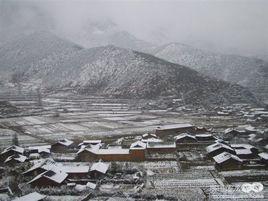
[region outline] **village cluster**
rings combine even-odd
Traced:
[[[160,198],[164,200],[177,200],[176,190],[173,194],[168,194],[170,189],[169,185],[177,186],[179,182],[184,182],[178,186],[196,189],[192,194],[202,194],[200,198],[213,195],[208,194],[210,186],[220,185],[224,186],[227,182],[240,181],[263,181],[267,181],[268,155],[263,149],[247,143],[243,144],[231,143],[227,140],[229,136],[243,135],[255,132],[249,128],[242,130],[232,128],[226,129],[222,135],[218,135],[213,130],[188,124],[175,124],[157,127],[154,134],[144,134],[140,136],[124,137],[117,139],[113,142],[107,143],[105,139],[94,139],[77,142],[67,139],[63,139],[49,145],[30,147],[22,147],[15,145],[5,148],[0,155],[2,165],[1,172],[1,177],[7,177],[10,172],[18,171],[19,176],[15,179],[17,186],[7,186],[1,189],[2,193],[6,191],[12,199],[18,201],[27,200],[31,201],[50,200],[45,196],[51,193],[52,189],[60,189],[58,193],[65,191],[84,196],[83,200],[89,200],[98,197],[107,197],[103,200],[113,200],[109,196],[119,196],[118,200],[127,196],[135,200],[152,200]],[[167,168],[160,166],[156,168],[145,163],[158,163],[168,164],[172,167],[166,172]],[[194,174],[200,172],[201,180],[190,180],[186,174]],[[132,190],[125,191],[128,195],[123,193],[117,185],[130,185]],[[163,184],[167,184],[167,188],[158,189]],[[212,177],[207,178],[206,172],[211,173]],[[200,170],[191,168],[204,166]],[[111,183],[114,188],[108,190]],[[14,199],[14,196],[23,195]]]

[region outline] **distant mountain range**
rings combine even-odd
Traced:
[[[23,77],[22,81],[25,87],[33,88],[39,86],[45,89],[56,90],[65,87],[69,87],[83,93],[94,93],[110,95],[118,97],[139,98],[155,98],[161,96],[173,95],[184,99],[186,103],[207,105],[240,102],[256,103],[257,101],[253,95],[247,89],[235,84],[230,84],[226,82],[205,76],[190,68],[163,60],[151,55],[127,49],[112,46],[108,46],[85,49],[73,43],[46,32],[39,32],[34,34],[24,37],[19,40],[11,42],[0,48],[0,64],[1,78],[2,82],[11,81],[12,76],[18,72]]]
[[[240,56],[234,55],[226,55],[218,54],[194,48],[190,46],[178,43],[170,43],[157,48],[153,52],[154,55],[165,60],[189,67],[208,76],[234,83],[247,87],[257,96],[264,99],[268,99],[268,62],[259,59]]]

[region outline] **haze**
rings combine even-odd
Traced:
[[[76,34],[84,30],[85,24],[88,20],[108,20],[113,22],[118,25],[119,29],[125,30],[139,38],[157,45],[172,42],[176,42],[188,44],[197,47],[229,54],[237,54],[249,56],[257,56],[268,55],[268,1],[262,0],[221,1],[209,0],[184,1],[166,0],[130,0],[126,1],[112,0],[101,1],[63,0],[51,1],[31,0],[0,0],[0,33],[1,39],[0,44],[26,33],[35,30],[49,30],[64,36],[73,36],[75,41]]]

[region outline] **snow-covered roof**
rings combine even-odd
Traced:
[[[36,192],[35,192],[28,194],[18,198],[14,199],[13,201],[39,201],[45,198],[46,196],[40,194]]]
[[[96,171],[100,172],[104,174],[108,171],[110,165],[109,163],[105,163],[100,161],[96,163],[95,163],[91,166],[90,171]]]
[[[235,149],[250,149],[255,148],[253,145],[247,144],[231,144],[230,146]]]
[[[10,146],[5,149],[0,153],[3,154],[7,152],[12,150],[18,153],[23,154],[24,150],[24,148],[14,145]]]
[[[89,166],[84,166],[86,165],[82,166],[70,166],[70,165],[68,166],[62,165],[61,168],[62,166],[61,170],[67,173],[85,173],[89,172],[90,169]]]
[[[261,157],[263,159],[268,160],[268,153],[264,152],[258,154],[260,158]]]
[[[218,155],[213,157],[214,161],[219,164],[224,162],[230,159],[233,159],[237,161],[242,162],[242,161],[239,157],[234,155],[227,152],[224,152]]]
[[[158,138],[157,135],[148,133],[144,134],[142,136],[143,140],[145,138]]]
[[[236,130],[232,128],[228,128],[224,130],[224,134],[226,134],[232,131],[236,131]]]
[[[169,144],[171,143],[152,143],[148,142],[147,144],[147,148],[157,148],[155,149],[160,148],[160,149],[163,148],[176,148],[176,144],[174,143]]]
[[[145,143],[150,142],[162,142],[164,141],[158,138],[148,138],[146,139],[141,139],[141,141]]]
[[[175,136],[174,139],[177,140],[185,138],[190,138],[194,140],[196,140],[195,136],[185,133],[182,133],[182,134]]]
[[[48,170],[36,176],[35,178],[28,182],[29,183],[31,183],[43,177],[53,181],[59,184],[61,183],[67,178],[68,174],[64,172],[60,171],[50,170]]]
[[[83,145],[93,145],[100,144],[103,142],[100,140],[85,140],[78,145],[79,147]]]
[[[41,146],[31,146],[27,148],[30,152],[31,151],[37,150],[38,153],[45,153],[43,152],[48,153],[50,153],[51,145],[45,145]]]
[[[133,143],[132,143],[130,147],[130,149],[146,149],[146,143],[145,143],[141,141],[137,141]]]
[[[194,136],[199,137],[201,138],[202,137],[206,138],[209,137],[215,137],[211,134],[203,133],[205,134],[197,134]]]
[[[86,184],[87,187],[94,190],[94,188],[95,190],[97,185],[95,183],[89,182]]]
[[[62,145],[67,146],[67,147],[73,144],[74,142],[70,140],[66,139],[64,139],[57,142],[58,143]]]
[[[25,162],[27,158],[26,156],[18,154],[19,155],[13,155],[8,157],[4,162],[6,163],[12,160],[14,160],[21,163]]]
[[[110,147],[107,149],[98,149],[86,148],[83,150],[82,151],[87,151],[97,155],[114,155],[112,154],[116,155],[119,154],[117,155],[129,154],[129,149],[117,148],[110,148]],[[77,152],[80,153],[81,151]]]
[[[225,144],[216,142],[216,143],[213,144],[206,147],[206,151],[209,153],[210,153],[221,148],[222,148],[234,151],[231,147]]]
[[[175,124],[162,126],[157,128],[157,130],[165,130],[174,129],[185,128],[189,128],[193,127],[193,125],[188,123],[182,123],[178,124]]]
[[[236,154],[239,155],[248,155],[252,154],[252,151],[249,149],[235,149]]]

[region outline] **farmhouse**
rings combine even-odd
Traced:
[[[209,142],[214,141],[218,138],[215,137],[211,134],[196,134],[195,137],[197,141],[202,142]]]
[[[106,161],[130,161],[132,160],[131,156],[130,151],[129,149],[117,148],[112,148],[110,147],[106,149],[99,149],[87,148],[81,149],[78,151],[76,159],[80,161],[97,161],[101,159],[101,160]]]
[[[219,143],[215,143],[206,147],[207,154],[209,157],[213,157],[220,154],[224,152],[227,152],[232,154],[236,154],[234,149],[229,146],[225,144]]]
[[[18,198],[17,198],[12,201],[42,201],[47,197],[36,192],[34,192],[29,194],[28,194]]]
[[[99,145],[103,142],[100,140],[85,140],[79,144],[79,145],[77,146],[81,148],[82,146],[86,147],[91,145],[95,146],[93,145]]]
[[[147,152],[150,153],[171,153],[176,151],[176,144],[174,143],[167,143],[161,142],[157,143],[153,142],[148,142],[147,145]]]
[[[154,134],[146,134],[148,133],[144,134],[143,133],[141,141],[146,143],[149,142],[160,142],[164,141],[160,139]]]
[[[175,134],[187,132],[195,132],[196,128],[196,127],[191,124],[187,123],[182,123],[184,124],[177,124],[169,125],[158,127],[157,128],[155,132],[156,135],[160,136],[172,134]]]
[[[254,153],[249,149],[235,149],[236,154],[239,158],[244,159],[251,159],[255,157]]]
[[[130,147],[130,151],[131,159],[134,161],[144,161],[145,159],[145,155],[146,147],[147,147],[146,143],[145,143],[141,141],[137,141],[137,142],[132,143]]]
[[[102,177],[106,174],[109,168],[110,164],[109,163],[105,163],[100,161],[98,162],[93,164],[91,168],[90,169],[90,174],[91,178],[95,178],[94,179]]]
[[[187,143],[196,143],[197,141],[195,136],[185,133],[178,135],[174,137],[176,144]]]
[[[28,146],[27,151],[29,155],[29,157],[32,155],[36,154],[37,155],[40,157],[46,158],[50,156],[51,155],[50,148],[51,150],[51,145],[45,145],[43,146],[39,146],[29,147]]]
[[[55,162],[51,160],[46,160],[35,164],[29,169],[21,174],[25,175],[23,176],[35,176],[40,174],[46,171],[56,169],[57,167],[57,166]]]
[[[51,146],[51,152],[59,153],[63,153],[68,152],[72,147],[73,149],[74,143],[74,142],[70,140],[66,139],[62,140],[61,140],[57,142]]]
[[[233,148],[237,150],[238,149],[247,149],[251,150],[252,153],[256,155],[257,155],[259,151],[258,150],[255,146],[248,144],[231,144],[230,146]]]
[[[21,163],[25,162],[27,159],[27,157],[23,155],[17,154],[10,156],[4,161],[5,164],[11,166]]]
[[[243,162],[239,157],[227,152],[224,152],[220,154],[213,157],[213,158],[215,162],[215,168],[219,170],[229,170],[240,169],[242,165]]]
[[[77,178],[86,178],[88,175],[90,169],[89,166],[84,166],[86,165],[82,166],[83,165],[79,166],[73,166],[67,165],[69,166],[62,165],[61,168],[62,171],[68,174],[68,178],[72,178],[70,179]]]
[[[66,179],[68,175],[64,172],[52,170],[49,170],[42,173],[37,176],[32,180],[27,183],[34,187],[50,187],[59,186],[63,185],[63,184]]]
[[[24,148],[14,145],[9,147],[8,147],[1,152],[0,157],[1,161],[4,161],[10,156],[17,154],[23,155],[24,153]]]

